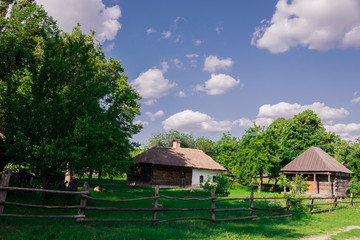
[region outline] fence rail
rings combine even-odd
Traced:
[[[348,206],[342,206],[338,207],[338,204],[344,204],[353,205],[360,202],[355,200],[359,198],[351,195],[350,200],[345,201],[340,200],[336,197],[330,197],[322,198],[318,197],[302,198],[292,198],[288,196],[285,198],[255,198],[252,192],[250,198],[230,198],[218,199],[212,190],[210,198],[181,198],[168,196],[160,194],[158,185],[155,188],[155,195],[152,197],[147,197],[131,199],[107,199],[91,197],[88,183],[84,184],[82,191],[76,192],[13,187],[8,187],[9,181],[9,173],[5,172],[2,176],[0,183],[0,217],[40,218],[69,218],[76,219],[77,222],[151,222],[155,224],[172,221],[191,220],[203,220],[213,222],[233,221],[242,220],[250,220],[264,218],[272,219],[277,218],[289,217],[300,212],[295,211],[295,207],[310,207],[310,211],[303,211],[299,213],[317,213],[335,210],[337,208],[343,208]],[[22,191],[41,192],[59,194],[70,194],[81,195],[80,204],[73,206],[56,206],[38,205],[6,201],[7,191]],[[120,211],[143,212],[152,212],[152,216],[147,219],[113,219],[87,218],[84,211]],[[5,206],[12,206],[24,208],[61,209],[78,209],[78,213],[74,215],[37,215],[15,214],[5,214],[3,211]],[[145,208],[127,207],[113,207],[89,206],[87,200],[95,201],[118,202],[132,202],[148,200],[153,200],[152,207]],[[210,207],[198,208],[164,208],[164,205],[158,203],[160,198],[172,200],[210,202]],[[158,212],[199,212],[209,212],[209,217],[179,217],[167,219],[158,219]],[[242,203],[249,206],[249,208],[240,207],[222,208],[216,205],[228,201],[242,201]],[[248,212],[249,216],[240,216],[224,218],[217,217],[216,213],[227,213],[231,212]],[[270,200],[276,200],[278,204],[276,207],[259,207],[254,205],[259,199],[262,202]],[[279,211],[279,215],[265,216],[260,216],[253,214],[260,211],[274,212]],[[333,207],[324,209],[313,209],[317,206],[327,206],[330,205]],[[314,203],[319,200],[332,202],[320,203]],[[301,202],[310,200],[310,204]],[[286,201],[283,203],[279,206],[279,201]]]

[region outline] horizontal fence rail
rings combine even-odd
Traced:
[[[173,221],[192,220],[200,220],[216,222],[262,219],[268,219],[289,217],[295,214],[310,213],[310,214],[323,212],[332,211],[338,208],[345,208],[349,206],[338,206],[339,204],[352,206],[360,203],[359,197],[353,197],[340,199],[336,197],[331,197],[319,198],[321,197],[293,198],[289,197],[263,198],[255,198],[252,192],[249,198],[226,198],[220,199],[216,197],[213,189],[209,198],[183,198],[168,196],[159,193],[159,187],[155,186],[155,195],[152,197],[148,197],[129,199],[111,199],[97,198],[89,196],[91,192],[87,183],[85,183],[81,191],[77,192],[13,187],[8,187],[8,180],[5,172],[0,180],[0,217],[39,218],[50,218],[61,219],[65,218],[76,219],[77,222],[151,222],[155,224]],[[30,204],[6,201],[6,196],[8,191],[26,191],[59,194],[70,194],[81,195],[80,204],[72,206],[54,206]],[[85,216],[85,211],[116,211],[149,212],[153,213],[148,218],[130,219],[117,219],[89,218]],[[79,213],[72,215],[55,215],[11,214],[3,212],[5,206],[12,206],[22,208],[37,208],[50,210],[57,209],[77,209]],[[159,203],[160,198],[171,200],[209,202],[209,207],[176,208],[168,207],[164,207],[164,203]],[[102,202],[102,201],[118,203],[149,201],[152,200],[152,207],[115,207],[89,206],[88,200],[96,202]],[[165,219],[158,218],[158,213],[163,213],[165,212],[208,212],[210,217],[200,217],[196,216],[180,217]],[[271,212],[279,215],[262,216],[262,212]],[[232,214],[234,215],[227,215],[227,218],[222,218],[217,213]],[[218,205],[228,203],[233,205],[223,208]],[[244,212],[245,216],[240,216],[235,212]],[[296,208],[306,208],[299,212]],[[240,203],[240,207],[233,206]],[[332,206],[329,208],[323,208],[321,207]],[[271,207],[270,203],[275,205]],[[269,200],[276,200],[270,202]],[[261,203],[263,205],[257,206]],[[256,215],[255,212],[260,213]]]

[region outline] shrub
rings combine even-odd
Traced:
[[[203,184],[201,184],[201,186],[204,190],[206,192],[210,194],[212,189],[214,189],[216,195],[227,196],[230,194],[230,189],[232,185],[232,184],[225,174],[223,174],[215,177],[215,181],[213,184],[210,180],[210,178]]]
[[[352,178],[349,184],[349,188],[348,186],[347,191],[353,194],[354,195],[358,195],[360,192],[360,183],[357,178]]]

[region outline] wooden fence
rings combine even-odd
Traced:
[[[89,185],[85,182],[82,191],[78,192],[38,189],[14,187],[8,187],[10,173],[3,173],[0,183],[0,217],[42,218],[74,218],[78,222],[153,222],[153,224],[171,221],[188,220],[205,220],[213,222],[230,221],[250,219],[271,218],[279,218],[292,216],[298,213],[316,213],[335,210],[339,204],[346,204],[353,205],[360,202],[356,200],[360,197],[354,197],[339,199],[335,197],[330,198],[292,198],[288,196],[285,198],[255,198],[252,192],[250,198],[224,198],[220,199],[216,197],[214,191],[211,192],[211,197],[207,198],[182,198],[172,197],[160,194],[158,185],[155,188],[155,195],[150,197],[131,199],[124,199],[120,200],[96,198],[90,196]],[[7,191],[22,191],[41,192],[59,194],[70,194],[81,195],[80,204],[75,206],[51,206],[27,204],[6,201]],[[143,211],[152,212],[152,217],[147,219],[114,219],[92,218],[86,218],[85,211],[91,210],[104,211],[130,211],[134,212]],[[78,209],[78,214],[74,215],[36,215],[14,214],[7,214],[3,213],[5,205],[20,207],[31,208],[54,209]],[[101,207],[87,205],[87,200],[113,202],[130,202],[148,200],[153,200],[153,207],[149,208]],[[210,208],[163,208],[163,205],[158,203],[160,198],[172,200],[191,201],[209,201]],[[209,217],[184,217],[159,220],[157,213],[167,212],[189,211],[194,212],[203,211],[209,211]],[[216,207],[216,203],[225,202],[227,201],[242,201],[250,204],[248,208],[222,208]],[[285,202],[284,207],[276,207],[262,208],[254,206],[257,200],[261,200],[261,202],[272,200]],[[248,212],[248,216],[235,217],[229,218],[216,218],[216,213],[223,212],[238,212],[241,211]],[[280,211],[285,212],[285,214],[266,216],[258,216],[254,214],[259,211],[269,211],[273,212]],[[301,212],[290,211],[296,209],[296,207],[310,207],[310,211],[299,211]],[[331,206],[331,208],[318,210],[314,210],[314,206]],[[305,204],[301,202],[310,200],[310,203]],[[316,200],[321,200],[321,203],[315,203]]]

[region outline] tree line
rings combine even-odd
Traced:
[[[310,147],[313,146],[319,147],[339,161],[353,172],[355,178],[360,178],[360,137],[353,142],[340,139],[342,138],[334,133],[327,132],[319,117],[312,110],[306,110],[289,119],[278,118],[266,128],[255,124],[251,127],[240,137],[233,136],[229,133],[224,133],[220,140],[214,141],[206,137],[195,137],[191,134],[187,134],[174,130],[167,132],[154,134],[149,140],[149,142],[145,149],[136,151],[139,153],[147,148],[155,146],[170,147],[172,139],[176,138],[182,140],[182,147],[196,148],[202,150],[229,171],[234,180],[242,184],[249,184],[258,178],[258,191],[263,183],[263,177],[265,173],[270,179],[274,179],[276,184],[280,178],[280,169],[290,162]]]

